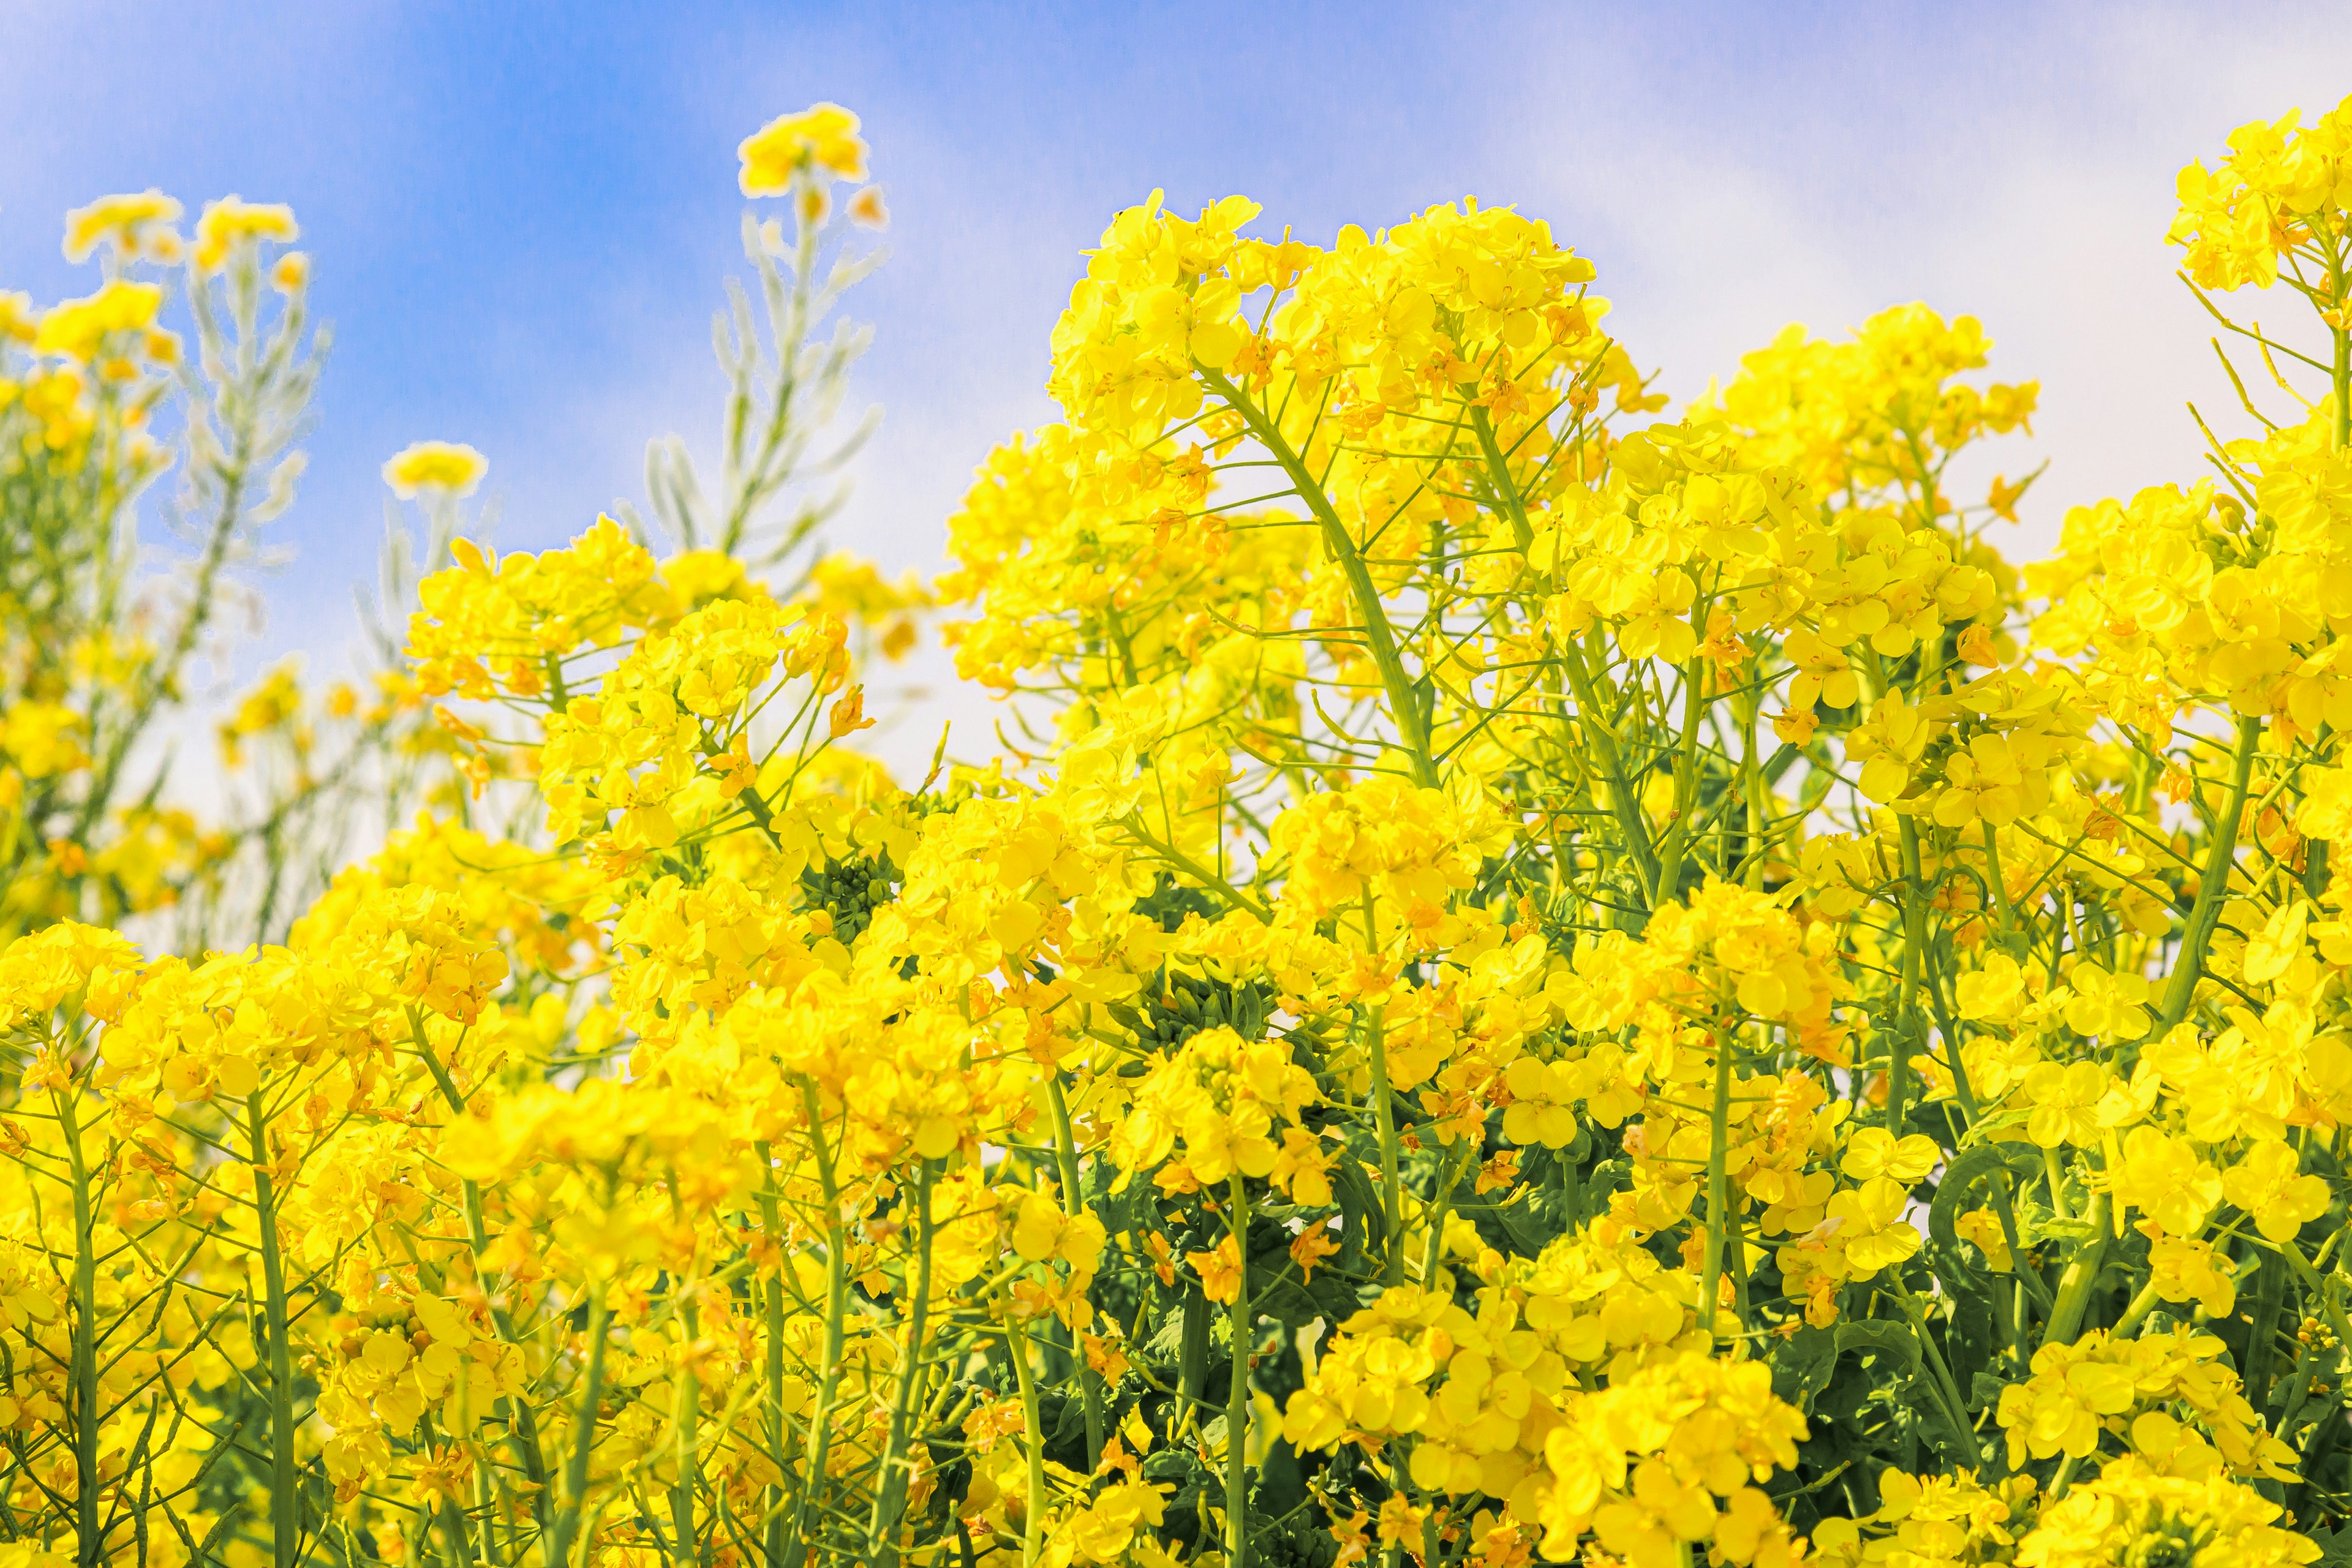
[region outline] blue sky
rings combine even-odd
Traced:
[[[1996,342],[1995,374],[2044,381],[2036,447],[2055,459],[2027,534],[2048,538],[2060,505],[2194,472],[2197,445],[2180,400],[2217,395],[2205,332],[2160,244],[2174,171],[2242,121],[2352,92],[2352,42],[2336,5],[984,5],[154,4],[0,0],[0,283],[47,300],[90,286],[58,252],[60,214],[98,194],[158,185],[194,206],[223,192],[293,204],[315,263],[314,302],[336,330],[301,499],[278,530],[294,552],[248,660],[295,647],[330,653],[349,637],[349,588],[373,574],[384,456],[423,437],[469,441],[487,452],[506,548],[557,543],[641,486],[645,440],[675,430],[705,446],[720,398],[708,322],[738,252],[734,144],[772,115],[830,98],[861,112],[893,213],[890,264],[854,302],[878,334],[857,386],[886,416],[834,539],[896,567],[936,562],[944,516],[991,442],[1054,414],[1043,393],[1046,332],[1107,216],[1160,184],[1179,207],[1241,191],[1309,239],[1471,193],[1541,216],[1597,264],[1622,336],[1685,395],[1791,319],[1832,331],[1912,298],[1980,315]],[[934,725],[888,749],[928,754]]]

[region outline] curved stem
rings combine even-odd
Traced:
[[[1037,1390],[1029,1361],[1027,1341],[1016,1320],[1007,1318],[1008,1341],[1024,1411],[1026,1459],[1026,1502],[1024,1523],[1023,1568],[1035,1568],[1041,1552],[1045,1496],[1042,1424]]]
[[[2233,756],[2231,795],[2211,829],[2211,844],[2200,871],[2198,898],[2192,909],[2155,1034],[2161,1037],[2184,1019],[2190,1008],[2234,861],[2237,837],[2263,729],[2260,717],[2241,718],[2239,740]]]
[[[1358,606],[1368,647],[1380,676],[1416,783],[1425,787],[1439,787],[1440,776],[1433,761],[1422,700],[1406,672],[1381,595],[1362,555],[1326,492],[1272,419],[1219,371],[1197,366],[1201,380],[1243,418],[1251,434],[1275,459],[1317,519],[1327,548],[1347,579]]]

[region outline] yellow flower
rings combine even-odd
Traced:
[[[1839,1166],[1845,1174],[1862,1182],[1883,1176],[1907,1186],[1927,1175],[1942,1160],[1942,1152],[1933,1139],[1916,1133],[1898,1140],[1882,1127],[1859,1128],[1849,1139]]]
[[[2022,1568],[2107,1568],[2114,1564],[2179,1564],[2205,1568],[2290,1568],[2319,1558],[2318,1544],[2274,1523],[2284,1510],[2251,1488],[2218,1475],[2189,1480],[2157,1475],[2130,1461],[2118,1461],[2048,1508],[2036,1525],[2018,1543],[2016,1561]]]
[[[2299,1160],[2294,1148],[2280,1139],[2265,1139],[2256,1142],[2221,1178],[2221,1194],[2253,1217],[2263,1236],[2274,1242],[2291,1241],[2304,1225],[2327,1211],[2330,1200],[2328,1185],[2320,1176],[2298,1174]]]
[[[411,499],[424,492],[464,497],[472,493],[487,471],[487,460],[480,452],[469,446],[439,441],[423,441],[411,444],[384,463],[382,472],[386,484],[402,499]]]
[[[94,360],[113,335],[144,329],[152,321],[163,301],[159,286],[118,279],[110,280],[95,295],[58,304],[41,318],[32,345],[36,353],[59,355],[87,363]]]
[[[110,239],[124,251],[138,249],[150,226],[173,223],[183,214],[181,204],[153,188],[141,194],[107,196],[68,213],[63,246],[66,259],[80,262],[102,241]]]
[[[2084,1061],[2064,1066],[2052,1062],[2039,1063],[2027,1072],[2021,1090],[2033,1106],[2026,1128],[2035,1144],[2046,1149],[2069,1144],[2086,1146],[2099,1142],[2102,1130],[2095,1111],[2110,1087],[2111,1076],[2097,1063]]]
[[[866,144],[856,136],[859,117],[837,105],[824,101],[804,110],[773,120],[740,145],[740,186],[747,196],[784,195],[796,176],[805,172],[828,183],[835,179],[866,180]]]
[[[2161,1300],[2173,1302],[2195,1301],[2210,1317],[2225,1320],[2234,1306],[2235,1293],[2233,1272],[2228,1261],[2202,1240],[2174,1237],[2152,1241],[2149,1258],[2152,1281]]]
[[[279,204],[248,204],[234,195],[207,204],[198,221],[193,260],[199,272],[216,271],[237,247],[250,241],[292,242],[300,233],[289,206]]]
[[[1242,1279],[1242,1262],[1238,1245],[1229,1233],[1211,1250],[1189,1253],[1185,1256],[1200,1278],[1203,1295],[1212,1302],[1228,1303],[1237,1300]]]

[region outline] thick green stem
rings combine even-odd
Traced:
[[[75,1237],[68,1379],[77,1490],[75,1506],[78,1565],[93,1568],[106,1561],[100,1519],[99,1384],[91,1173],[87,1163],[75,1102],[66,1089],[52,1090],[52,1099],[67,1148],[72,1188]]]
[[[898,1561],[900,1521],[911,1471],[906,1461],[915,1398],[922,1384],[925,1342],[931,1286],[934,1222],[929,1205],[933,1171],[929,1161],[919,1168],[915,1195],[918,1216],[918,1258],[907,1322],[907,1341],[874,1509],[868,1529],[867,1556],[879,1568],[894,1568]],[[1098,1462],[1098,1426],[1090,1423],[1089,1440],[1096,1449],[1091,1458]],[[781,1383],[781,1347],[773,1356]],[[1098,1423],[1098,1414],[1090,1406],[1088,1413],[1093,1423]]]
[[[1742,715],[1743,756],[1742,763],[1745,848],[1741,874],[1743,884],[1751,890],[1761,891],[1766,863],[1764,804],[1766,792],[1759,754],[1762,698],[1760,689],[1747,700]]]
[[[2352,443],[2352,332],[2331,327],[2333,353],[2332,380],[2333,397],[2332,418],[2332,449],[2341,451]],[[2344,292],[2339,285],[2339,296]]]
[[[1886,1129],[1898,1139],[1904,1135],[1905,1103],[1908,1093],[1908,1054],[1919,1041],[1919,997],[1922,987],[1921,973],[1927,943],[1924,879],[1916,825],[1909,816],[1900,819],[1900,839],[1904,885],[1903,899],[1904,942],[1901,955],[1897,1025],[1890,1047],[1886,1084]]]
[[[771,1146],[761,1140],[754,1149],[765,1179],[758,1197],[764,1238],[778,1249],[775,1277],[767,1282],[762,1291],[763,1328],[765,1338],[763,1373],[764,1421],[769,1446],[769,1458],[781,1472],[785,1462],[788,1430],[783,1408],[785,1305],[782,1281],[789,1262],[776,1188],[776,1176]],[[783,1512],[784,1490],[781,1484],[768,1488],[763,1538],[767,1568],[780,1568],[784,1560],[786,1523]]]
[[[1076,1142],[1067,1105],[1057,1074],[1050,1074],[1045,1079],[1046,1094],[1055,1126],[1057,1164],[1062,1189],[1061,1197],[1064,1212],[1075,1215],[1082,1212],[1084,1202],[1080,1187]],[[1078,1348],[1078,1373],[1085,1421],[1088,1474],[1100,1463],[1104,1436],[1102,1402],[1098,1377],[1086,1361],[1082,1341]]]
[[[1231,1210],[1229,1220],[1237,1252],[1235,1291],[1229,1316],[1232,1365],[1226,1411],[1225,1458],[1226,1561],[1229,1568],[1246,1568],[1247,1463],[1245,1437],[1250,1413],[1251,1354],[1255,1333],[1247,1270],[1250,1208],[1244,1178],[1237,1171],[1230,1177]]]
[[[1704,659],[1694,658],[1684,673],[1685,700],[1681,752],[1675,769],[1675,817],[1660,847],[1649,901],[1654,910],[1680,898],[1683,864],[1689,840],[1689,825],[1696,811],[1696,763],[1705,708],[1703,690]]]
[[[274,1568],[293,1568],[300,1545],[300,1521],[293,1396],[293,1375],[285,1276],[279,1245],[277,1200],[271,1173],[263,1090],[257,1087],[247,1101],[247,1127],[266,1300],[265,1308],[270,1369],[269,1412],[271,1467],[270,1507]]]
[[[2102,1264],[2108,1230],[2108,1195],[2103,1192],[2094,1198],[2087,1215],[2092,1234],[2077,1243],[2064,1269],[2042,1342],[2046,1345],[2071,1345],[2076,1338]]]
[[[1727,1163],[1733,1050],[1727,1030],[1718,1033],[1715,1043],[1717,1055],[1706,1181],[1706,1219],[1700,1279],[1700,1307],[1705,1325],[1712,1336],[1721,1294],[1719,1286],[1729,1220]]]
[[[1034,1568],[1040,1555],[1046,1496],[1042,1422],[1034,1373],[1029,1364],[1028,1343],[1016,1321],[1008,1319],[1008,1340],[1024,1415],[1024,1445],[1027,1472],[1023,1548],[1023,1568]]]
[[[2109,1332],[2112,1340],[2120,1340],[2129,1337],[2142,1323],[2159,1300],[2157,1282],[2152,1279],[2135,1296]]]
[[[683,1356],[672,1373],[675,1382],[673,1417],[676,1474],[668,1499],[672,1525],[672,1563],[699,1568],[704,1559],[695,1517],[698,1485],[699,1380]],[[684,1333],[682,1347],[690,1347],[698,1336],[698,1310],[688,1294],[692,1289],[691,1276],[679,1289],[679,1294],[688,1296],[679,1315]],[[674,1194],[677,1182],[673,1172],[672,1182]]]
[[[2202,974],[2207,948],[2217,922],[2233,865],[2237,837],[2263,730],[2262,719],[2251,716],[2240,720],[2238,742],[2233,756],[2231,793],[2211,830],[2211,845],[2200,874],[2200,887],[2176,960],[2173,976],[2155,1033],[2161,1037],[2187,1017]]]
[[[1371,1104],[1381,1152],[1383,1215],[1385,1222],[1387,1255],[1381,1272],[1384,1284],[1401,1284],[1404,1264],[1399,1142],[1393,1118],[1381,1011],[1377,1005],[1368,1013],[1367,1040],[1370,1060]]]
[[[572,1568],[574,1545],[580,1535],[598,1419],[609,1318],[604,1280],[591,1284],[586,1337],[587,1361],[577,1400],[573,1448],[564,1474],[563,1493],[554,1511],[550,1548],[543,1558],[547,1568]]]
[[[2277,1326],[2289,1268],[2283,1257],[2273,1253],[2262,1256],[2254,1300],[2251,1310],[2242,1380],[2243,1396],[2260,1419],[2265,1408],[2276,1355]]]
[[[827,1300],[824,1357],[817,1396],[812,1410],[800,1492],[793,1512],[785,1562],[801,1564],[808,1560],[807,1531],[813,1496],[825,1485],[826,1468],[844,1354],[845,1322],[847,1308],[847,1251],[837,1183],[829,1152],[824,1145],[821,1106],[814,1085],[803,1083],[810,1146],[816,1163],[825,1210]]]

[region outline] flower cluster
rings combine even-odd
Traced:
[[[2209,450],[2210,472],[2070,511],[2051,557],[2018,572],[1992,547],[2029,486],[1958,487],[2034,415],[2034,384],[1990,382],[1984,326],[1907,304],[1830,341],[1792,327],[1675,417],[1605,324],[1592,266],[1531,216],[1468,200],[1309,245],[1234,196],[1183,218],[1156,195],[1112,218],[1049,342],[1059,419],[989,454],[947,530],[952,569],[927,586],[822,553],[785,571],[815,510],[761,521],[809,449],[798,375],[836,374],[794,311],[867,265],[851,224],[880,221],[857,119],[824,103],[744,142],[748,255],[780,312],[776,354],[738,318],[719,343],[736,386],[716,500],[676,444],[654,448],[655,532],[623,508],[555,550],[495,554],[461,536],[481,454],[424,441],[385,465],[429,540],[373,698],[383,771],[437,781],[373,851],[265,904],[261,941],[168,951],[115,927],[195,876],[159,795],[103,834],[126,748],[109,692],[168,679],[169,645],[89,616],[54,641],[0,592],[0,1527],[76,1562],[810,1564],[1697,1568],[2268,1568],[2317,1562],[2352,1512],[2345,1426],[2352,918],[2335,847],[2352,837],[2352,191],[2345,110],[2242,130],[2218,170],[2191,169],[2172,232],[2200,290],[2289,282],[2329,337],[2301,412]],[[171,346],[156,258],[251,286],[290,216],[226,202],[183,243],[153,192],[76,213],[68,247],[101,256],[102,287],[46,313],[1,299],[0,479],[123,485]],[[1002,756],[938,760],[913,789],[856,753],[874,677],[937,604],[961,674],[1004,700]],[[238,766],[317,784],[356,689],[312,704],[293,668],[269,671],[217,727]]]

